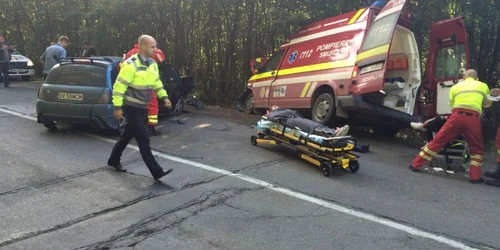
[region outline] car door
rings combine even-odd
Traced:
[[[390,47],[394,32],[400,15],[407,0],[391,0],[385,5],[376,17],[367,32],[356,59],[356,65],[358,69],[357,74],[353,78],[355,84],[351,86],[351,92],[355,95],[359,95],[382,90],[384,85],[385,79],[384,79],[387,61],[389,55]]]
[[[270,96],[274,93],[271,93],[272,84],[276,79],[277,74],[279,70],[279,66],[285,53],[287,49],[281,49],[274,53],[267,61],[258,71],[256,74],[249,79],[249,84],[251,85],[254,95],[254,108],[269,108],[269,102]]]
[[[463,78],[466,70],[469,66],[469,54],[467,36],[464,22],[462,17],[459,17],[434,23],[432,23],[430,33],[430,42],[429,46],[428,67],[426,74],[427,79],[430,83],[430,87],[436,94],[436,114],[444,115],[445,114],[451,114],[451,108],[449,104],[449,93],[452,86],[459,82],[464,80]]]

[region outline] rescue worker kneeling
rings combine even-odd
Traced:
[[[453,86],[450,91],[450,105],[453,111],[449,118],[433,139],[423,149],[415,158],[409,167],[413,172],[418,172],[425,163],[431,160],[433,156],[442,149],[442,147],[457,137],[457,135],[462,134],[470,147],[471,155],[471,159],[469,175],[469,182],[474,183],[483,183],[484,179],[480,177],[484,150],[483,140],[480,117],[482,113],[482,108],[491,106],[492,102],[486,98],[490,91],[485,83],[478,81],[477,71],[470,69],[465,74],[465,80]]]

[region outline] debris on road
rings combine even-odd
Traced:
[[[185,124],[185,122],[179,119],[172,119],[170,120],[172,123]]]
[[[190,96],[187,100],[188,104],[189,104],[196,107],[199,111],[203,106],[203,105],[198,99],[197,100],[195,96]]]

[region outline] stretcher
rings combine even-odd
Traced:
[[[469,173],[469,165],[471,158],[470,150],[465,140],[459,135],[456,139],[444,146],[442,150],[435,155],[434,155],[429,163],[430,167],[439,167],[435,160],[444,160],[446,167],[445,174],[454,174],[455,172],[451,166],[452,162],[454,161],[458,162],[465,171],[465,176],[468,177]]]
[[[267,118],[263,116],[264,120],[259,121],[257,128],[257,134],[251,136],[251,144],[255,146],[259,144],[284,145],[295,148],[300,158],[309,162],[320,168],[323,174],[328,177],[333,173],[335,169],[340,169],[344,170],[349,169],[352,173],[356,173],[360,167],[358,160],[359,156],[352,153],[356,146],[356,141],[352,136],[331,137],[329,138],[307,133],[296,127],[279,120],[276,122],[266,122]]]

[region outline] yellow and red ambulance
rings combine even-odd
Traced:
[[[448,102],[449,90],[452,85],[462,80],[469,61],[466,32],[462,17],[432,23],[430,31],[430,43],[424,78],[421,73],[421,61],[418,46],[412,28],[412,20],[411,13],[403,7],[410,0],[392,0],[388,1],[378,1],[368,7],[319,21],[301,28],[269,58],[256,58],[249,63],[254,74],[248,81],[246,90],[240,98],[239,104],[246,112],[261,111],[275,105],[282,107],[306,111],[314,121],[324,124],[331,124],[341,118],[346,118],[349,124],[371,126],[379,134],[395,135],[400,128],[409,127],[410,122],[416,121],[439,114],[451,113]]]

